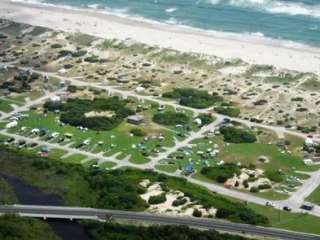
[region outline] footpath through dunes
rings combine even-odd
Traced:
[[[193,52],[214,55],[224,58],[232,58],[241,59],[249,63],[273,65],[279,68],[308,72],[320,73],[320,53],[318,48],[291,48],[268,44],[255,40],[246,40],[232,39],[229,37],[212,35],[200,30],[189,29],[181,28],[176,26],[155,24],[127,19],[105,14],[90,10],[80,10],[49,6],[47,5],[27,4],[19,2],[12,2],[8,0],[2,0],[0,4],[0,17],[2,18],[44,27],[71,32],[81,32],[104,38],[113,38],[122,40],[131,39],[150,45],[156,45],[165,48],[170,48],[186,52]]]

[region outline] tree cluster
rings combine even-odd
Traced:
[[[88,222],[83,223],[89,235],[90,239],[95,240],[101,240],[105,239],[112,240],[152,240],[200,240],[246,240],[246,238],[239,236],[219,233],[213,230],[209,231],[203,231],[182,226],[153,226],[149,227],[128,225],[112,224],[108,223]]]
[[[223,136],[225,141],[231,143],[253,143],[257,141],[257,139],[253,132],[248,129],[241,128],[232,126],[222,126],[221,128],[220,126],[220,131]]]
[[[153,121],[159,124],[164,125],[172,126],[177,125],[185,125],[189,123],[190,121],[189,117],[186,114],[182,113],[178,113],[171,111],[166,111],[166,112],[154,114],[153,119]]]
[[[201,173],[208,178],[213,180],[219,183],[225,183],[228,179],[233,177],[235,174],[238,175],[242,172],[240,172],[240,167],[235,164],[231,163],[227,163],[222,165],[210,167],[206,167],[201,170]]]
[[[207,91],[189,88],[177,88],[170,92],[165,93],[164,92],[163,97],[175,99],[179,100],[179,104],[195,108],[201,109],[210,107],[214,105],[219,102],[223,102],[223,98],[217,94],[216,93],[210,94]]]
[[[52,111],[58,110],[61,111],[60,120],[65,123],[69,124],[72,126],[80,126],[95,130],[110,130],[116,127],[128,116],[134,114],[132,110],[126,107],[126,102],[123,100],[121,100],[117,97],[112,97],[110,98],[98,98],[93,100],[81,99],[69,99],[66,103],[48,102],[45,103],[44,106],[47,110]],[[114,114],[111,116],[95,116],[87,117],[85,114],[89,112],[102,112],[105,111],[112,111]]]

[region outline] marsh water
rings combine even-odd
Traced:
[[[39,189],[28,185],[16,178],[0,172],[0,175],[13,189],[18,200],[20,204],[33,205],[64,206],[63,199],[56,195],[44,193]],[[46,221],[51,227],[58,236],[63,240],[89,240],[84,228],[80,224],[75,221],[64,220],[58,219],[47,219]]]

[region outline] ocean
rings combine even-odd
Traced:
[[[210,32],[227,36],[242,38],[255,38],[276,43],[279,42],[288,46],[301,46],[306,45],[320,47],[320,0],[16,0],[14,1],[37,2],[45,4],[62,5],[67,7],[88,8],[125,17],[132,18],[142,21],[156,22],[182,26],[186,28],[195,28]]]

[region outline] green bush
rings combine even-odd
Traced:
[[[182,113],[178,113],[171,111],[165,111],[167,112],[160,113],[156,113],[153,117],[153,121],[159,124],[163,125],[167,125],[172,126],[182,124],[180,125],[185,125],[189,123],[190,121],[189,117],[186,114]]]
[[[258,186],[259,190],[265,190],[270,189],[273,187],[269,184],[262,184]]]
[[[215,104],[224,101],[222,97],[216,94],[211,95],[206,91],[189,88],[178,88],[171,91],[173,92],[168,92],[163,94],[163,97],[169,98],[178,99],[180,104],[183,105],[191,107],[200,109],[207,108],[214,105]]]
[[[187,199],[185,198],[179,198],[181,199],[177,199],[172,202],[172,206],[175,207],[177,207],[185,204],[186,202],[187,204]]]
[[[146,135],[146,134],[142,129],[138,128],[133,128],[135,129],[131,129],[130,132],[131,133],[135,136],[142,137]]]
[[[252,143],[257,141],[257,139],[253,132],[248,129],[239,128],[232,126],[222,126],[221,128],[220,126],[220,131],[223,136],[225,141],[227,142],[234,143]]]
[[[192,215],[195,217],[201,217],[202,216],[202,212],[200,210],[196,209],[195,208]]]
[[[60,44],[53,44],[52,43],[51,48],[55,49],[60,48],[62,48],[62,45]]]
[[[231,117],[238,117],[240,114],[240,110],[239,108],[231,107],[217,107],[214,109],[217,113],[221,114]]]
[[[201,174],[202,174],[208,178],[214,180],[219,183],[225,183],[228,179],[233,177],[235,173],[237,175],[241,174],[240,167],[235,164],[231,163],[227,163],[222,165],[211,167],[205,167],[201,170]]]
[[[255,193],[259,192],[259,188],[255,187],[251,187],[250,190],[250,192]]]
[[[166,194],[164,193],[159,195],[153,196],[151,196],[148,201],[149,204],[154,205],[164,203],[166,200]]]
[[[264,174],[266,177],[272,181],[279,183],[284,181],[284,175],[275,170],[266,170]]]
[[[116,127],[122,122],[124,118],[135,113],[133,111],[126,107],[126,101],[121,100],[117,97],[113,97],[109,98],[97,98],[93,100],[81,99],[70,99],[64,104],[59,103],[45,102],[44,107],[50,111],[61,110],[60,120],[65,123],[69,124],[72,126],[80,126],[95,130],[108,130],[112,129]],[[105,116],[100,116],[86,117],[85,114],[92,111],[110,111],[114,112],[114,115],[109,117]]]
[[[205,125],[207,125],[213,122],[214,119],[211,115],[207,114],[200,114],[197,116],[200,120],[201,119],[203,127]]]
[[[35,219],[18,217],[18,216],[9,215],[0,216],[0,239],[3,240],[44,240],[42,239],[51,240],[57,240],[59,239],[55,234],[48,224],[43,221]]]
[[[116,224],[117,223],[104,223],[91,221],[82,223],[85,227],[87,233],[88,231],[89,238],[92,240],[100,240],[104,239],[111,240],[248,240],[241,236],[219,233],[213,230],[207,231],[180,226],[168,225],[164,226],[158,225],[149,226],[149,227],[144,226]]]

